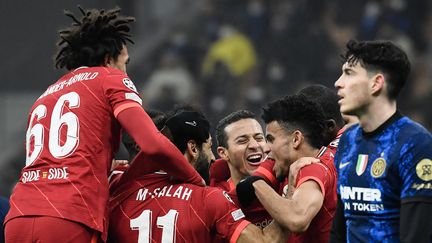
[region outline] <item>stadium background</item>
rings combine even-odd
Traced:
[[[391,39],[406,50],[413,65],[410,80],[399,99],[399,106],[402,111],[431,130],[432,126],[432,32],[432,2],[425,0],[254,0],[132,0],[117,1],[109,0],[88,0],[80,3],[86,8],[110,8],[117,5],[122,8],[124,14],[135,16],[136,22],[133,27],[135,45],[129,46],[131,61],[128,67],[128,73],[142,94],[146,107],[165,111],[178,102],[192,102],[200,104],[214,125],[223,116],[236,109],[245,108],[260,114],[260,107],[270,100],[293,93],[308,84],[317,83],[332,86],[340,74],[341,59],[339,55],[343,52],[346,41],[350,39]],[[9,196],[20,170],[25,164],[24,143],[28,111],[33,102],[48,86],[59,78],[64,71],[54,69],[52,58],[56,50],[57,30],[69,24],[71,20],[63,15],[63,9],[67,8],[77,13],[77,1],[64,0],[60,1],[49,0],[43,1],[3,0],[0,4],[0,40],[3,56],[0,67],[0,186],[0,196]]]

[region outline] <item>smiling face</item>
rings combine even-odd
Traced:
[[[359,64],[361,62],[356,62],[355,64],[345,63],[342,68],[342,74],[339,78],[335,83],[338,93],[337,93],[340,98],[339,102],[340,108],[341,113],[348,115],[358,115],[362,114],[367,107],[371,101],[371,95],[370,88],[371,78],[368,74],[367,70]]]
[[[224,131],[227,136],[227,148],[223,147],[218,147],[218,154],[230,164],[231,176],[233,176],[233,172],[242,178],[252,174],[258,167],[263,160],[268,149],[261,125],[254,119],[249,118],[245,119],[242,119],[226,126]]]

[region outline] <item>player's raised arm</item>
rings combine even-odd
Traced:
[[[150,118],[141,107],[131,107],[120,112],[117,116],[117,118],[121,124],[136,142],[141,149],[141,150],[136,157],[144,156],[144,157],[148,155],[158,159],[161,162],[157,165],[150,165],[151,167],[156,166],[179,179],[191,183],[199,185],[204,185],[203,179],[189,163],[175,146],[163,135],[159,132]]]

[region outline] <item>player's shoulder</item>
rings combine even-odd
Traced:
[[[206,198],[207,202],[211,202],[212,204],[221,205],[229,203],[230,204],[235,204],[235,202],[230,194],[226,191],[220,188],[212,187],[205,187],[204,190],[203,196]]]
[[[308,176],[311,174],[317,175],[318,174],[324,175],[331,174],[332,169],[331,171],[330,165],[334,167],[334,163],[329,163],[329,161],[324,159],[321,156],[320,158],[320,162],[307,165],[300,169],[301,174],[300,175],[304,176]]]
[[[357,123],[346,128],[340,136],[337,144],[338,148],[340,145],[344,145],[347,143],[351,143],[348,141],[356,139],[357,137],[361,136],[362,132],[362,129],[358,123]]]
[[[362,130],[360,125],[361,124],[358,123],[354,124],[346,128],[343,132],[341,136],[341,137],[348,136],[354,134],[358,134]]]
[[[121,75],[126,76],[126,73],[120,70],[120,69],[109,67],[100,66],[96,66],[94,67],[90,67],[86,68],[90,71],[97,72],[101,73],[99,74],[102,75],[108,75],[106,76],[113,75]]]
[[[412,137],[428,139],[432,139],[431,133],[425,128],[420,124],[414,121],[407,117],[402,117],[398,122],[399,129],[398,129],[400,136],[407,137],[407,138]]]

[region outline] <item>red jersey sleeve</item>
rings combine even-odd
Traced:
[[[122,110],[132,107],[141,107],[142,101],[133,82],[129,78],[126,74],[120,71],[112,71],[107,77],[103,82],[103,89],[108,102],[112,108],[115,118]]]
[[[273,170],[274,164],[275,166],[275,161],[271,159],[266,159],[266,160],[262,162],[258,168],[252,175],[255,176],[259,176],[265,179],[270,186],[275,187],[279,184],[277,181],[275,174]]]
[[[215,186],[220,182],[228,180],[230,177],[230,172],[229,167],[227,161],[226,161],[222,159],[218,159],[212,163],[211,164],[209,170],[209,176],[210,186],[214,187]]]
[[[118,120],[122,126],[132,137],[141,149],[132,162],[129,169],[124,173],[119,182],[119,184],[127,180],[131,180],[141,175],[161,169],[180,180],[186,182],[198,185],[204,185],[201,177],[191,164],[186,159],[176,147],[162,134],[158,130],[150,118],[141,107],[124,110],[117,116]]]
[[[241,209],[237,207],[227,192],[214,188],[207,196],[206,200],[207,212],[208,219],[214,220],[215,229],[218,236],[230,242],[236,242],[240,234],[243,230],[250,222],[245,219],[245,216]]]
[[[329,184],[331,183],[330,172],[326,165],[322,163],[316,163],[305,166],[301,169],[300,170],[298,174],[296,186],[297,189],[304,182],[309,180],[313,180],[318,183],[324,196],[325,196],[326,192],[325,188],[329,188]]]

